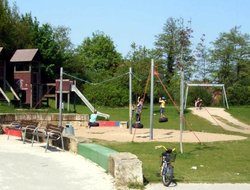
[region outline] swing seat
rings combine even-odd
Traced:
[[[99,123],[95,122],[90,122],[88,123],[89,127],[99,127]]]
[[[132,128],[143,128],[143,124],[139,123],[134,123],[133,125],[132,123]]]
[[[163,118],[159,118],[159,122],[168,122],[168,118],[166,117],[161,117]]]

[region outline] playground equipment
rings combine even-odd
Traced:
[[[221,87],[222,89],[223,98],[223,102],[226,108],[229,109],[228,100],[227,102],[227,97],[225,89],[224,84],[194,84],[186,83],[185,101],[184,109],[185,108],[186,110],[186,105],[188,94],[189,87]]]
[[[35,106],[40,100],[42,96],[41,83],[41,56],[38,50],[39,49],[18,49],[14,54],[10,60],[10,61],[14,66],[14,88],[21,98],[20,98],[23,104],[31,106],[29,107],[31,108]]]
[[[90,103],[87,99],[80,91],[76,86],[77,85],[73,84],[71,86],[71,91],[76,93],[78,96],[85,104],[90,110],[92,112],[96,111],[95,110],[94,106]],[[103,118],[108,119],[110,118],[110,115],[108,114],[102,113],[98,111],[97,110],[97,115],[101,117],[105,117]]]

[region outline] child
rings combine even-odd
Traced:
[[[159,98],[160,108],[160,118],[166,117],[165,116],[164,114],[165,110],[166,101],[165,97],[161,97]]]

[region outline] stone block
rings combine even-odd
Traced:
[[[117,185],[126,186],[129,184],[138,184],[143,185],[143,179],[142,162],[138,159],[136,155],[129,153],[118,153],[110,156],[109,172],[112,174],[115,179],[116,186]]]

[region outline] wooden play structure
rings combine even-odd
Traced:
[[[66,102],[65,109],[69,110],[70,96],[73,91],[86,105],[93,113],[95,109],[92,105],[76,86],[72,80],[66,79],[62,79],[62,89],[60,89],[60,79],[56,79],[54,83],[42,84],[42,77],[41,73],[42,61],[41,63],[42,57],[38,49],[17,49],[13,55],[8,58],[5,54],[4,48],[0,46],[0,99],[6,100],[8,104],[12,103],[17,106],[27,107],[34,108],[40,108],[43,102],[47,102],[51,98],[55,99],[55,107],[58,108],[60,107],[60,92],[63,96],[63,110],[64,108],[64,102]],[[8,86],[13,95],[14,99],[12,100],[7,96],[5,91]],[[105,119],[109,119],[109,115],[104,113],[98,112],[98,116],[104,117]],[[11,81],[9,84],[8,80]]]
[[[42,96],[41,81],[41,56],[38,50],[39,49],[18,49],[14,54],[11,59],[10,61],[14,66],[14,88],[21,100],[21,102],[25,105],[29,105],[31,109],[35,106],[41,106],[36,104],[40,101],[40,100]]]

